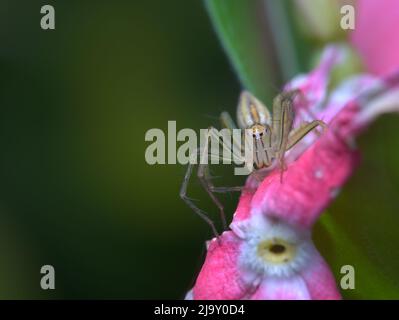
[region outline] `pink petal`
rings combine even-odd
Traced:
[[[316,255],[312,262],[310,266],[302,272],[302,276],[306,284],[312,300],[338,300],[342,299],[341,295],[337,287],[335,279],[329,267],[321,256],[317,252]]]
[[[330,269],[318,252],[315,252],[315,255],[308,267],[303,270],[300,275],[293,276],[289,278],[268,278],[264,279],[259,288],[251,298],[253,300],[306,300],[310,299],[315,300],[338,300],[342,299],[341,295],[337,287],[335,279]]]
[[[234,231],[237,236],[241,238],[244,238],[241,228],[238,227],[239,223],[238,222],[247,220],[249,218],[251,210],[251,201],[253,196],[254,190],[249,188],[245,187],[241,193],[241,194],[237,208],[235,213],[233,217],[233,221],[236,223],[230,223],[230,228]]]
[[[345,108],[334,120],[325,134],[296,161],[290,165],[283,175],[283,182],[281,183],[279,170],[275,171],[264,179],[254,196],[251,203],[252,208],[251,214],[263,214],[281,219],[287,222],[307,228],[311,227],[321,213],[335,197],[339,189],[350,176],[359,160],[358,153],[350,148],[345,139],[351,129],[351,122],[354,112],[353,108]]]
[[[344,57],[344,50],[340,47],[335,45],[331,45],[326,47],[320,59],[319,66],[308,74],[302,74],[297,76],[285,86],[284,90],[300,89],[302,93],[305,97],[306,103],[300,99],[295,105],[296,111],[305,111],[304,114],[305,115],[313,111],[326,98],[330,74],[333,67],[341,62]]]
[[[311,299],[307,286],[305,282],[300,275],[287,278],[276,278],[278,277],[268,278],[264,279],[259,288],[251,298],[251,300],[307,300]]]
[[[220,299],[240,299],[246,295],[247,288],[241,279],[241,274],[238,268],[238,258],[241,242],[239,238],[231,231],[226,231],[219,237],[220,243],[215,239],[212,240],[209,246],[205,262],[199,274],[193,289],[193,298],[197,300]]]
[[[351,41],[358,50],[362,57],[368,70],[369,71],[378,75],[385,75],[390,73],[399,68],[399,38],[396,33],[399,28],[399,1],[395,0],[357,0],[356,5],[356,14],[355,29],[351,35]]]

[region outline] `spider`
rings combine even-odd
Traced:
[[[316,120],[309,122],[305,122],[295,129],[293,129],[294,113],[293,103],[295,96],[301,91],[297,90],[292,90],[288,91],[284,91],[276,96],[273,101],[272,117],[266,107],[253,95],[247,91],[243,91],[240,96],[237,111],[237,116],[238,128],[235,124],[230,115],[226,112],[222,112],[220,118],[223,127],[231,131],[235,129],[243,129],[244,133],[252,135],[253,145],[251,152],[253,152],[253,164],[255,168],[254,174],[261,169],[270,168],[276,161],[279,165],[281,170],[281,183],[282,181],[282,175],[286,167],[284,160],[285,152],[290,149],[310,132],[318,127],[326,128],[326,124],[320,120]],[[198,165],[197,176],[201,184],[218,208],[224,229],[228,229],[223,205],[215,195],[214,193],[221,193],[241,191],[243,187],[215,187],[208,172],[208,165],[201,161]],[[218,238],[219,234],[216,229],[214,223],[203,210],[196,206],[192,200],[187,195],[187,187],[193,170],[194,164],[190,162],[187,169],[180,191],[180,196],[185,203],[210,226],[216,238]],[[212,138],[220,141],[220,136],[215,128],[209,127],[205,147],[196,150],[195,155],[199,155],[203,157],[209,153],[209,145]],[[242,152],[238,153],[233,151],[233,157],[235,156],[244,162]],[[241,143],[238,149],[242,150],[245,146]],[[233,136],[233,144],[238,142],[234,142]]]

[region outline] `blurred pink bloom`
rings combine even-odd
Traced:
[[[300,89],[304,97],[298,96],[295,102],[297,118],[295,123],[320,118],[328,124],[328,130],[323,135],[312,134],[304,139],[287,154],[288,167],[281,183],[279,170],[273,171],[259,184],[253,176],[249,177],[230,226],[231,230],[224,232],[217,242],[215,238],[209,243],[207,257],[193,289],[187,295],[187,299],[341,299],[331,271],[314,246],[311,239],[311,230],[314,223],[326,207],[331,203],[346,180],[350,177],[359,161],[359,154],[355,146],[355,138],[378,114],[399,110],[399,90],[395,87],[399,80],[399,76],[394,74],[384,80],[368,75],[360,75],[346,80],[328,95],[327,91],[329,75],[332,67],[345,59],[345,52],[338,47],[332,46],[325,50],[318,68],[306,75],[300,75],[287,84],[286,89]]]
[[[372,73],[379,75],[386,75],[396,70],[399,66],[399,38],[396,33],[399,29],[399,1],[395,0],[356,0],[356,16],[355,29],[352,33],[351,38],[353,45],[357,48],[365,63],[367,70]]]

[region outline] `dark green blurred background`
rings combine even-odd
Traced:
[[[234,111],[239,85],[217,41],[201,1],[1,1],[0,10],[0,151],[0,298],[181,298],[190,287],[203,258],[204,240],[210,237],[210,229],[188,209],[178,195],[185,168],[180,165],[149,166],[144,159],[145,148],[149,145],[143,138],[149,128],[167,129],[167,120],[176,120],[178,129],[187,127],[198,129],[218,124],[217,117],[224,108]],[[43,31],[40,27],[40,7],[45,4],[53,4],[56,12],[56,31]],[[45,264],[54,265],[56,273],[56,291],[40,290],[40,267]],[[203,207],[215,211],[202,193],[197,183],[193,180],[192,193],[204,198]],[[233,202],[228,210],[233,211]]]
[[[211,26],[202,1],[65,1],[3,0],[0,5],[0,273],[0,298],[182,298],[192,284],[204,258],[206,240],[211,236],[209,228],[187,208],[178,195],[185,168],[180,165],[151,166],[145,163],[144,153],[148,144],[144,140],[145,132],[151,128],[167,129],[167,120],[176,120],[178,129],[189,128],[199,129],[218,124],[217,118],[222,109],[234,113],[240,86]],[[395,148],[394,130],[397,126],[397,118],[385,118],[377,123],[361,142],[365,150],[364,164],[331,210],[344,217],[353,207],[353,195],[360,197],[376,196],[376,200],[366,207],[371,210],[383,202],[389,212],[387,226],[393,225],[393,216],[399,212],[397,202],[399,153]],[[43,31],[40,27],[40,7],[45,4],[53,4],[56,11],[56,31]],[[56,274],[56,291],[40,290],[40,267],[46,264],[54,265]],[[216,209],[194,180],[189,194],[198,199],[202,208],[216,215]],[[237,195],[222,197],[230,215],[236,206]],[[221,185],[233,184],[228,178],[221,180]],[[358,205],[357,210],[361,213],[365,206]],[[279,83],[272,83],[273,90]]]

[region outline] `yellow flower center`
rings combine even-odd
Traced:
[[[296,252],[296,245],[289,243],[282,239],[276,238],[272,238],[274,239],[267,240],[259,243],[257,250],[257,254],[267,262],[275,264],[280,264],[287,263],[294,259]]]

